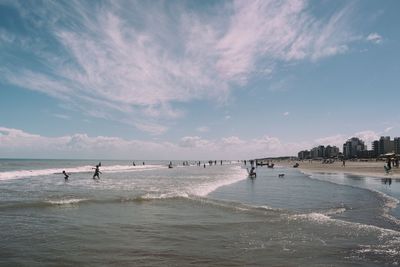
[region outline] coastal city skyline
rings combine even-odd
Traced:
[[[135,159],[237,159],[282,156],[297,156],[297,152],[323,144],[340,147],[351,137],[359,137],[369,147],[382,136],[400,136],[400,118],[396,109],[400,95],[399,33],[398,1],[243,1],[98,1],[94,3],[87,1],[6,1],[0,2],[0,158],[82,158]]]
[[[361,159],[375,158],[387,159],[388,155],[390,155],[394,157],[400,155],[400,137],[395,137],[392,139],[388,136],[381,136],[379,140],[375,140],[371,142],[372,148],[371,146],[370,150],[363,140],[357,137],[353,137],[348,139],[343,145],[341,151],[338,146],[327,144],[321,144],[308,150],[303,150],[298,152],[297,157],[299,160],[309,159]]]

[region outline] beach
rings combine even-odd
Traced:
[[[400,183],[395,180],[390,184],[369,176],[357,176],[341,173],[315,172],[306,174],[304,170],[276,165],[273,169],[265,167],[256,168],[257,178],[248,178],[246,166],[236,161],[224,161],[222,165],[182,166],[182,161],[172,161],[173,168],[168,168],[169,161],[146,161],[146,165],[132,166],[132,161],[101,161],[100,179],[93,179],[93,168],[99,161],[81,160],[0,160],[0,266],[7,266],[359,266],[398,266],[400,254]],[[65,182],[62,169],[69,173],[69,180]]]
[[[299,163],[299,169],[306,172],[311,172],[338,173],[355,175],[366,176],[381,178],[389,178],[400,179],[400,168],[392,167],[391,173],[387,174],[383,167],[387,164],[383,161],[377,161],[373,160],[367,161],[353,161],[347,160],[344,167],[342,161],[338,160],[332,163],[322,163],[322,161],[311,160],[297,161],[285,161],[280,161],[274,162],[278,165],[290,168],[292,168],[295,163]]]

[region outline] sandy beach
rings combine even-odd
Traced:
[[[376,162],[376,161],[361,162],[357,161],[347,161],[344,167],[341,161],[337,161],[333,163],[329,164],[324,164],[320,161],[311,161],[313,162],[308,161],[283,161],[275,162],[278,166],[291,167],[297,162],[299,163],[299,169],[305,172],[315,172],[342,173],[354,175],[368,176],[380,178],[389,178],[400,179],[400,168],[392,168],[391,172],[388,175],[384,170],[385,162],[381,161]]]

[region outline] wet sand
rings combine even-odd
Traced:
[[[385,172],[384,167],[386,163],[382,161],[371,161],[365,162],[351,161],[347,161],[344,167],[341,161],[337,161],[333,163],[329,164],[323,164],[322,161],[311,161],[313,162],[307,161],[283,161],[275,162],[277,166],[292,167],[297,162],[299,163],[299,169],[305,172],[314,172],[337,173],[342,173],[354,175],[369,176],[373,177],[386,178],[391,178],[400,179],[400,168],[393,167],[390,173],[388,174]]]

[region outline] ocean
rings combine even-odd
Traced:
[[[135,161],[136,166],[132,166],[132,161],[117,161],[101,160],[100,180],[93,180],[93,167],[99,162],[94,160],[15,160],[1,159],[0,164],[0,266],[395,266],[400,265],[400,181],[396,180],[338,174],[320,173],[306,174],[297,169],[278,167],[273,169],[257,167],[257,178],[249,180],[244,164],[236,161],[225,161],[212,166],[182,166],[182,161],[173,161],[174,169],[167,168],[169,161]],[[63,169],[70,175],[69,180],[64,181]],[[278,178],[279,173],[285,173],[284,177]]]

